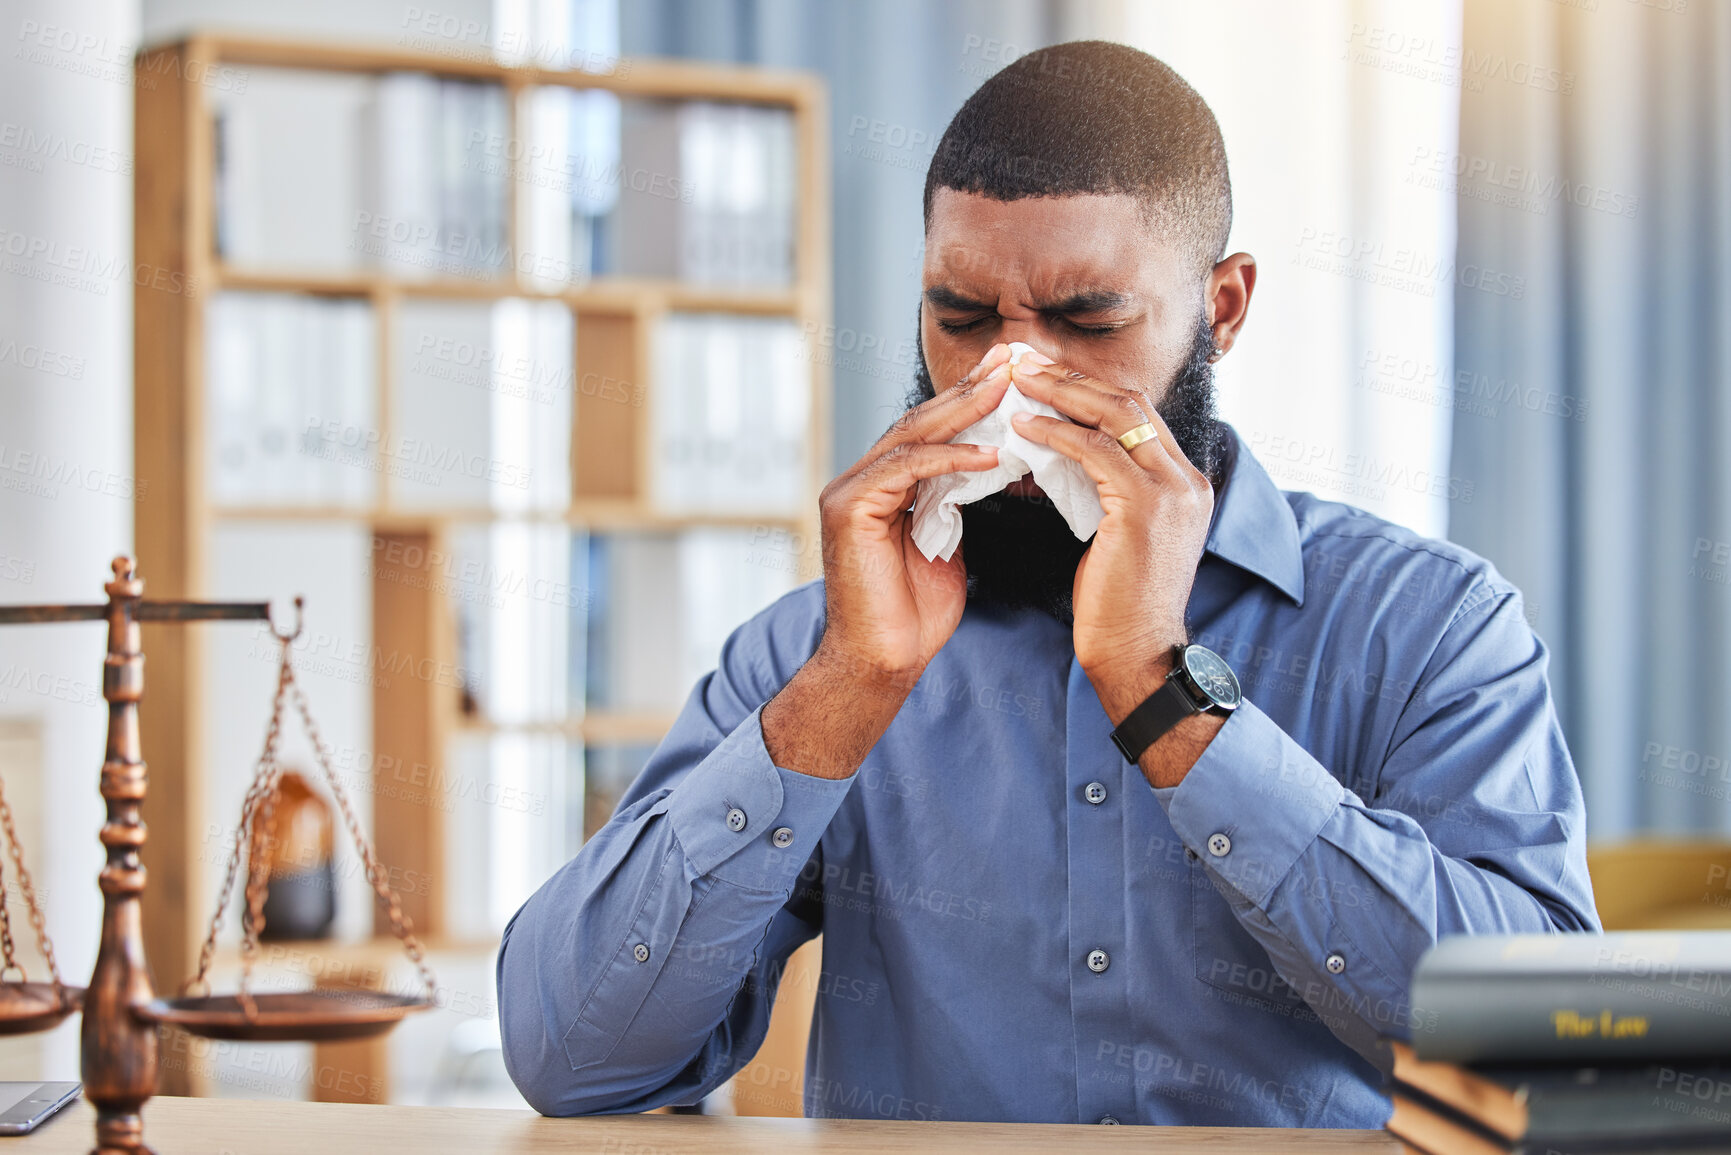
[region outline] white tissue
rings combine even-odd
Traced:
[[[1104,515],[1097,488],[1079,464],[1052,449],[1021,437],[1010,424],[1013,414],[1023,412],[1069,420],[1050,406],[1024,396],[1012,382],[997,408],[953,438],[952,442],[998,447],[1000,463],[990,471],[947,474],[919,482],[913,514],[912,540],[929,561],[938,555],[948,562],[962,538],[962,518],[958,507],[997,493],[1029,472],[1080,541],[1092,537]],[[1019,342],[1010,344],[1010,366],[1018,365],[1023,355],[1035,350]]]

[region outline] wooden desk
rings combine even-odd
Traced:
[[[1401,1152],[1399,1141],[1382,1131],[1316,1131],[1233,1128],[1170,1128],[786,1119],[652,1115],[556,1120],[521,1111],[158,1097],[144,1111],[145,1139],[159,1155],[187,1152],[229,1155],[341,1155],[385,1152],[518,1153],[567,1151],[612,1152],[621,1155],[729,1155],[733,1153],[829,1153],[1022,1152],[1145,1151],[1239,1155],[1296,1152],[1302,1155],[1362,1155]],[[94,1110],[81,1101],[28,1137],[0,1140],[0,1150],[10,1155],[86,1155],[93,1141]]]

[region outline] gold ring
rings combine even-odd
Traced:
[[[1157,440],[1159,436],[1157,429],[1153,424],[1145,422],[1129,430],[1116,439],[1126,451],[1132,451],[1138,446],[1150,440]]]

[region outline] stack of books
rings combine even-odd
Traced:
[[[527,181],[527,174],[513,172],[512,156],[524,153],[521,143],[510,138],[507,96],[498,85],[443,79],[416,73],[392,73],[379,78],[363,111],[359,151],[339,159],[356,173],[359,202],[351,242],[358,261],[410,279],[444,276],[510,277],[514,260],[508,248],[506,201],[511,177]]]
[[[651,421],[651,502],[659,512],[674,514],[747,514],[792,516],[801,512],[809,489],[810,393],[810,349],[796,321],[733,314],[673,312],[665,315],[655,329],[653,385],[649,398]]]
[[[404,71],[371,77],[259,67],[237,91],[212,93],[216,249],[225,263],[257,270],[380,271],[399,279],[516,279],[551,293],[602,276],[662,278],[717,287],[775,291],[795,284],[798,222],[797,127],[792,110],[744,103],[639,99],[554,85],[526,87],[515,104],[504,86]],[[515,199],[516,237],[506,226]]]
[[[769,288],[792,285],[795,277],[796,179],[796,130],[791,110],[710,102],[630,101],[621,106],[617,214],[617,268],[605,271],[721,286]]]
[[[224,262],[256,269],[347,270],[378,268],[408,279],[448,276],[509,277],[515,269],[506,231],[506,201],[512,187],[513,157],[525,150],[509,136],[507,95],[501,86],[403,72],[373,78],[265,68],[255,70],[243,90],[213,94],[216,248]]]
[[[359,507],[372,503],[377,492],[377,421],[372,369],[376,361],[374,316],[367,300],[274,293],[227,292],[214,296],[207,314],[205,354],[209,424],[207,473],[215,501],[231,506],[310,506]]]
[[[1731,932],[1633,932],[1602,935],[1463,936],[1446,939],[1422,958],[1413,980],[1412,1044],[1393,1043],[1393,1111],[1387,1129],[1426,1155],[1497,1155],[1504,1152],[1571,1153],[1731,1149]]]

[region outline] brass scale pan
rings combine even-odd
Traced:
[[[256,994],[194,995],[155,999],[132,1012],[145,1021],[174,1025],[194,1035],[212,1039],[263,1041],[327,1041],[365,1039],[384,1033],[409,1014],[431,1008],[433,986],[409,926],[381,878],[377,888],[392,908],[393,927],[427,980],[427,995],[403,995],[367,990],[320,990]],[[83,1007],[84,989],[57,982],[0,981],[0,1037],[46,1031]],[[220,604],[133,602],[134,620],[185,621],[214,618],[270,620],[268,603]],[[109,609],[103,605],[0,606],[0,624],[106,619]],[[295,598],[295,631],[284,635],[271,628],[284,650],[275,712],[263,762],[270,758],[288,694],[292,691],[310,730],[312,725],[289,668],[289,645],[301,631],[302,598]],[[255,946],[261,921],[254,902],[247,935]],[[351,828],[370,864],[371,854],[357,828]],[[313,732],[321,763],[327,761]]]

